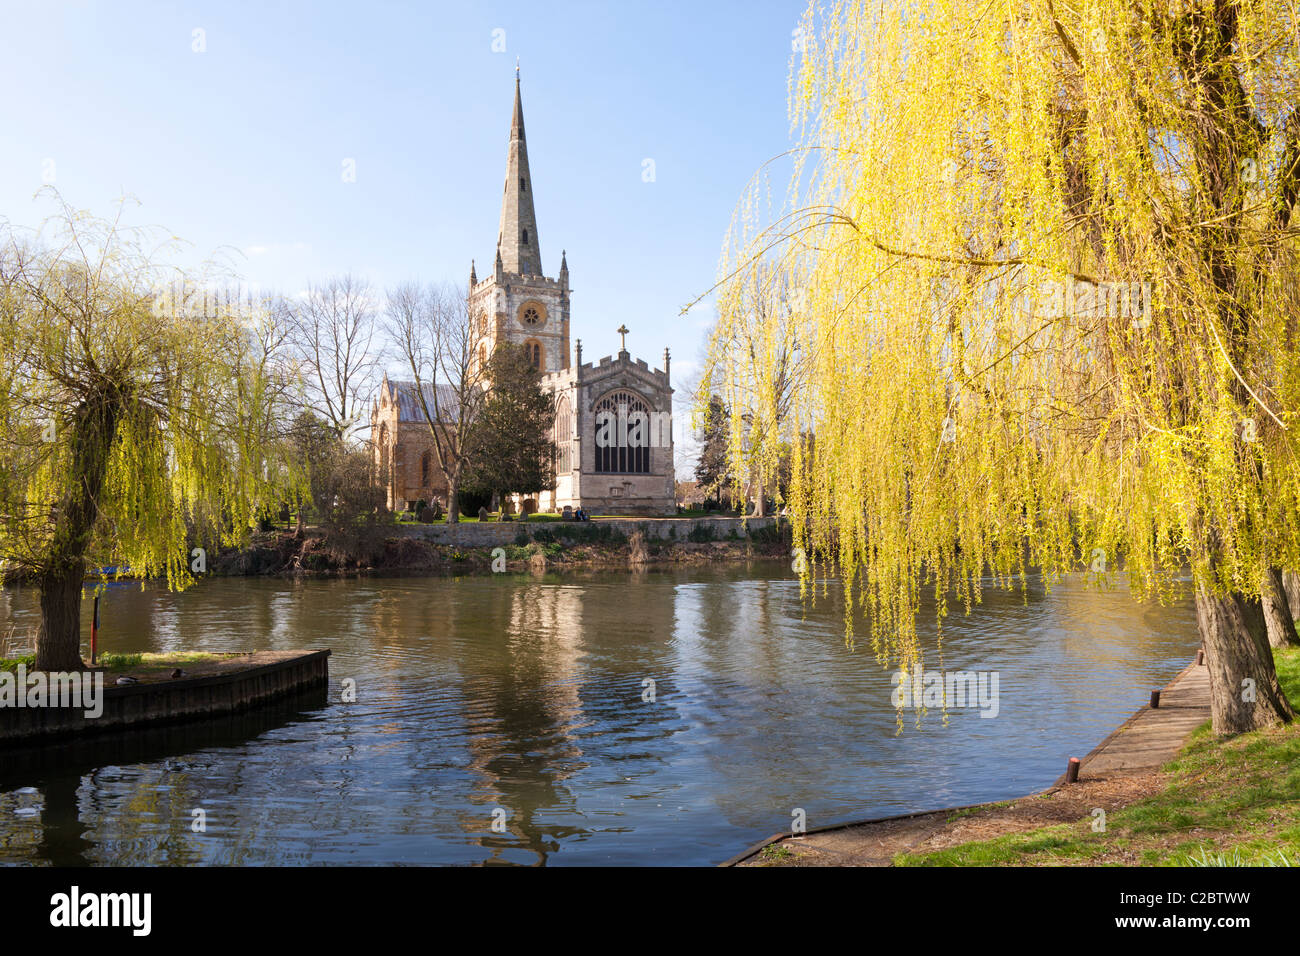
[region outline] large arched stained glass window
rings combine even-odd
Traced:
[[[595,468],[596,473],[650,473],[649,410],[644,400],[629,391],[616,391],[602,398],[595,406],[593,419],[595,430],[594,438]]]
[[[567,397],[561,397],[558,403],[552,431],[552,440],[556,447],[556,466],[555,470],[557,476],[568,474],[571,470],[572,420],[570,405]]]

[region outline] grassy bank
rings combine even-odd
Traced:
[[[180,670],[184,676],[192,676],[210,671],[214,666],[248,656],[241,653],[174,652],[162,653],[122,653],[106,652],[100,654],[93,669],[104,671],[106,681],[121,676],[128,676],[143,682],[169,679],[174,671]],[[0,671],[15,672],[20,664],[29,672],[34,669],[35,655],[16,656],[0,658]],[[87,658],[84,662],[87,669],[92,666]]]
[[[1093,832],[1094,817],[924,853],[900,853],[893,858],[896,866],[991,866],[1092,865],[1119,863],[1146,865],[1232,865],[1255,866],[1300,865],[1300,724],[1300,720],[1288,726],[1219,740],[1212,735],[1208,723],[1197,730],[1178,758],[1162,769],[1170,777],[1162,791],[1122,807],[1106,809],[1105,832]],[[1290,700],[1300,702],[1300,650],[1275,651],[1279,676]]]

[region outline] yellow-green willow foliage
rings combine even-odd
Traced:
[[[872,644],[881,660],[910,670],[921,661],[914,623],[924,587],[968,607],[979,599],[982,576],[1011,587],[1034,565],[1049,575],[1080,568],[1108,580],[1121,570],[1137,593],[1168,598],[1188,566],[1206,593],[1257,596],[1267,567],[1299,567],[1296,466],[1298,219],[1292,214],[1300,181],[1300,54],[1296,2],[1159,0],[838,2],[808,10],[792,68],[791,109],[799,144],[789,204],[777,219],[761,220],[753,197],[743,202],[723,263],[714,358],[740,391],[772,374],[757,365],[796,341],[806,364],[783,434],[816,436],[797,446],[790,504],[798,546],[841,575],[847,599],[870,612]],[[799,307],[743,334],[762,346],[751,361],[733,350],[747,288],[776,272]]]
[[[276,504],[283,486],[297,479],[280,452],[277,379],[264,328],[269,316],[255,307],[201,294],[193,278],[154,266],[143,234],[66,209],[40,235],[26,239],[10,229],[0,240],[0,557],[31,574],[42,591],[43,630],[38,638],[38,667],[79,666],[77,604],[85,571],[108,565],[128,565],[135,574],[164,576],[174,589],[191,582],[191,548],[241,542],[259,512]]]
[[[770,498],[780,504],[779,483],[792,451],[789,428],[792,406],[804,378],[806,354],[795,336],[798,291],[790,286],[788,272],[778,264],[763,261],[723,283],[717,302],[718,321],[713,331],[698,392],[702,414],[706,414],[709,397],[716,394],[728,410],[728,449],[739,483],[747,485],[757,503]]]

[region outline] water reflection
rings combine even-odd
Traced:
[[[711,863],[788,824],[793,808],[805,809],[810,827],[850,818],[1010,797],[1047,784],[1071,754],[1083,754],[1186,662],[1197,644],[1191,609],[1136,606],[1123,592],[1099,593],[1070,578],[1048,588],[1032,577],[1025,595],[988,591],[974,614],[946,618],[941,656],[932,629],[924,634],[930,667],[1000,672],[999,717],[966,708],[897,731],[889,678],[865,646],[851,652],[843,643],[842,606],[834,592],[806,610],[785,565],[757,565],[680,572],[304,582],[213,580],[183,594],[117,584],[104,596],[102,646],[113,651],[332,647],[330,689],[319,698],[221,725],[193,725],[24,754],[6,753],[0,761],[0,861],[12,863],[309,864],[332,863]],[[36,608],[31,591],[0,591],[0,630],[33,626]],[[355,681],[356,703],[341,702],[344,680]],[[206,811],[207,832],[192,829],[196,808]],[[504,811],[504,833],[492,829],[496,810]]]

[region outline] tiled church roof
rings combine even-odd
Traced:
[[[395,396],[399,407],[399,422],[404,423],[425,422],[424,413],[417,398],[415,382],[387,380],[390,399]],[[451,385],[442,384],[437,386],[437,413],[442,421],[451,423],[456,420],[458,405],[456,391]],[[430,412],[434,412],[434,384],[424,384],[423,389]]]

